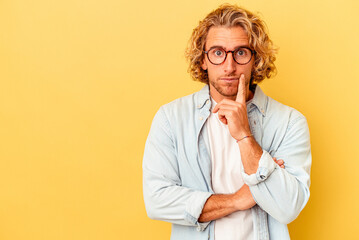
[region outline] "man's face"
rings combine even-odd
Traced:
[[[224,98],[235,100],[238,89],[238,85],[241,74],[244,74],[247,90],[248,92],[252,69],[254,64],[254,56],[246,65],[240,65],[234,61],[232,53],[227,53],[227,58],[221,65],[215,65],[210,62],[206,55],[202,64],[202,68],[208,72],[209,83],[210,87],[210,93],[216,102],[220,101]],[[249,47],[248,37],[245,31],[240,27],[211,27],[208,33],[205,46],[206,51],[217,45],[227,51],[232,51],[240,47]],[[247,95],[245,99],[249,99]]]

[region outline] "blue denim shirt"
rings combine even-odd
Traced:
[[[206,125],[205,123],[210,114],[211,104],[208,84],[198,92],[178,99],[161,107],[155,116],[146,143],[143,161],[143,190],[146,209],[148,216],[153,219],[166,221],[172,223],[171,240],[195,240],[214,239],[214,222],[200,223],[198,219],[206,201],[213,193],[211,185],[211,162]],[[301,113],[272,99],[264,94],[258,85],[252,100],[247,103],[248,118],[252,134],[263,150],[256,173],[248,175],[244,172],[239,172],[243,177],[244,181],[249,187],[254,199],[257,204],[251,210],[253,215],[255,239],[290,239],[287,224],[294,220],[306,204],[309,198],[311,154],[309,131],[306,119]],[[285,169],[280,168],[273,160],[272,156],[285,161]]]

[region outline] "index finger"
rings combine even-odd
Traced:
[[[244,74],[241,74],[240,79],[239,77],[238,89],[236,98],[236,102],[244,103],[245,105],[246,101],[246,87]]]

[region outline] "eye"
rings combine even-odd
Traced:
[[[245,56],[245,51],[241,50],[240,49],[237,53],[237,55],[243,56],[244,54]]]
[[[223,55],[223,51],[219,49],[215,50],[214,51],[214,55],[219,57]]]
[[[249,50],[245,48],[240,48],[236,51],[236,55],[239,57],[245,57],[249,55]]]
[[[222,59],[225,55],[225,51],[221,48],[214,48],[210,50],[209,53],[209,57],[211,58],[215,58]]]

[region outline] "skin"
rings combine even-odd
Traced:
[[[235,62],[232,56],[232,53],[228,53],[226,61],[219,65],[215,65],[209,62],[208,58],[205,57],[201,67],[208,72],[209,83],[210,87],[210,94],[214,100],[218,103],[224,99],[235,100],[237,96],[239,79],[242,74],[244,75],[245,86],[248,90],[251,74],[254,64],[254,58],[252,58],[250,62],[245,65],[240,65]],[[207,50],[214,46],[220,46],[226,50],[233,50],[239,47],[249,47],[248,38],[244,30],[240,27],[234,27],[230,28],[224,27],[211,27],[208,33],[205,46],[206,50]],[[244,92],[246,100],[253,98],[253,93],[249,91]]]
[[[254,94],[249,89],[251,74],[254,64],[254,57],[247,65],[240,65],[235,62],[232,56],[232,53],[228,53],[226,61],[219,65],[214,65],[210,63],[207,57],[205,57],[201,67],[208,72],[210,92],[211,97],[218,103],[212,111],[214,113],[218,113],[218,117],[223,123],[228,125],[229,132],[234,139],[239,140],[238,144],[244,169],[247,174],[252,174],[256,172],[258,167],[258,163],[263,152],[260,146],[252,136],[241,140],[245,136],[251,135],[247,113],[246,102],[253,98]],[[199,222],[206,222],[224,217],[234,212],[251,208],[256,204],[247,185],[243,185],[238,191],[232,194],[214,194],[207,200],[199,218]],[[220,46],[227,51],[231,51],[242,46],[249,47],[248,37],[245,31],[240,27],[211,27],[208,33],[205,46],[206,50],[214,46]],[[284,168],[284,161],[272,158],[281,168]]]

